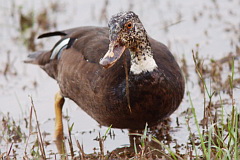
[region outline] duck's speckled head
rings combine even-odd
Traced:
[[[115,15],[113,15],[108,24],[109,29],[110,33],[109,38],[110,42],[108,51],[105,55],[100,61],[100,64],[106,68],[108,68],[112,66],[121,56],[124,52],[126,48],[134,48],[138,43],[138,41],[142,41],[142,37],[146,36],[146,32],[141,22],[138,17],[134,12],[130,11],[126,12],[121,12]]]

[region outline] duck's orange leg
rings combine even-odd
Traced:
[[[64,138],[63,134],[63,130],[62,113],[62,108],[65,100],[63,96],[62,97],[61,92],[57,92],[55,96],[55,117],[56,115],[55,120],[55,141],[58,151],[60,154],[64,154],[65,152]]]

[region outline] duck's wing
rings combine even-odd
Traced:
[[[51,50],[47,51],[37,51],[29,55],[27,60],[23,61],[26,63],[37,64],[48,73],[48,75],[55,79],[57,72],[57,66],[61,58],[62,54],[66,54],[73,59],[79,58],[75,56],[83,57],[88,63],[98,63],[100,59],[107,51],[108,46],[109,42],[108,37],[108,29],[105,27],[92,27],[88,26],[86,27],[81,27],[60,31],[50,32],[42,34],[37,38],[44,38],[56,36],[61,36],[61,38],[54,46]]]

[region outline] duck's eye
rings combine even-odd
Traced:
[[[127,28],[130,29],[133,27],[132,23],[130,22],[129,21],[126,25]]]

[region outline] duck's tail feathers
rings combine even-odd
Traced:
[[[40,65],[41,65],[39,61],[39,57],[48,51],[35,51],[37,52],[33,52],[28,55],[28,59],[27,59],[22,62],[27,63],[33,64]]]
[[[38,35],[38,39],[49,37],[56,36],[66,36],[67,34],[65,32],[61,31],[57,31],[53,32],[50,32],[42,34],[39,36]]]
[[[72,33],[76,31],[78,28],[71,28],[73,29],[69,29],[60,31],[49,32],[42,34],[38,37],[38,39],[50,37],[55,36],[61,36],[62,37],[67,36],[67,35]]]

